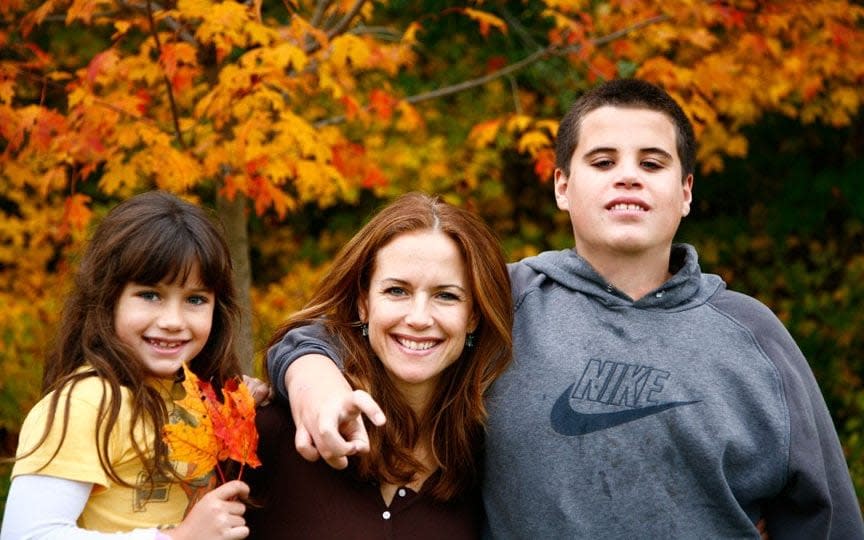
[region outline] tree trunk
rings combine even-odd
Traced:
[[[236,343],[236,349],[244,374],[253,374],[252,364],[254,355],[252,324],[251,286],[252,276],[246,214],[247,200],[244,196],[237,194],[232,202],[218,195],[216,203],[218,214],[225,227],[226,237],[234,265],[235,277],[235,282],[241,314],[240,326]]]

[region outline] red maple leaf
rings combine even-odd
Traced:
[[[379,89],[374,89],[370,94],[370,107],[380,120],[388,121],[392,116],[397,100],[387,93]]]
[[[203,464],[215,462],[221,478],[222,474],[218,462],[230,459],[238,462],[241,466],[239,477],[244,466],[259,467],[261,463],[257,456],[258,435],[255,423],[255,407],[254,400],[247,386],[235,379],[228,380],[222,390],[224,401],[220,401],[215,390],[209,382],[201,380],[184,365],[186,397],[175,402],[198,423],[192,427],[182,420],[166,425],[163,436],[173,455],[182,460],[188,460],[190,455]]]

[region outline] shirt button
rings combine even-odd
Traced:
[[[655,294],[656,298],[662,298],[663,294],[664,296],[664,291],[660,291]]]
[[[382,515],[383,519],[388,520],[390,519],[391,515],[392,514],[388,511],[384,511]]]
[[[403,497],[406,495],[406,491],[404,488],[400,488],[398,491],[398,495],[401,497]]]

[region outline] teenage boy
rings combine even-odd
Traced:
[[[805,358],[778,319],[756,299],[727,290],[720,277],[701,273],[693,246],[672,243],[681,219],[690,212],[695,162],[695,141],[692,126],[679,106],[665,91],[640,80],[626,79],[602,84],[581,97],[561,122],[556,145],[555,198],[559,208],[569,212],[575,243],[574,249],[543,253],[511,265],[515,311],[513,364],[495,384],[487,400],[489,416],[483,493],[490,537],[499,538],[759,538],[756,523],[764,517],[771,538],[864,538],[864,525],[839,441],[820,391]],[[321,362],[319,356],[336,357],[319,328],[310,327],[291,334],[268,352],[269,373],[282,395],[290,394],[299,426],[298,449],[309,459],[322,455],[334,466],[346,466],[345,455],[365,449],[361,412],[380,424],[381,414],[367,394],[351,393],[330,362]]]

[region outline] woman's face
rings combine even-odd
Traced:
[[[215,293],[201,284],[197,268],[188,277],[185,283],[174,283],[161,282],[152,286],[134,283],[127,283],[120,295],[114,312],[114,327],[119,339],[135,351],[144,365],[152,375],[162,378],[172,378],[185,362],[191,361],[206,345],[211,330],[215,306]]]
[[[477,323],[473,313],[473,303],[464,262],[456,243],[444,233],[433,231],[418,231],[397,236],[378,251],[367,295],[360,303],[360,319],[368,324],[370,344],[392,380],[415,409],[422,409],[429,401],[442,372],[460,356],[465,344],[466,334],[474,330]]]

